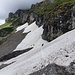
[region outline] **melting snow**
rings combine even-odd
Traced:
[[[39,27],[35,24],[37,23],[35,22],[33,23],[27,27],[25,29],[23,33],[25,33],[33,31],[37,29]]]
[[[42,25],[39,29],[37,26],[35,23],[36,22],[33,23],[26,28],[25,27],[24,33],[26,33],[30,31],[31,31],[25,38],[25,40],[24,38],[20,44],[19,44],[15,50],[15,51],[19,50],[23,50],[27,48],[30,48],[35,46],[35,42],[36,44],[39,39],[40,39],[43,32],[43,30]]]
[[[17,26],[16,32],[17,32],[27,27],[28,25],[28,23],[26,23],[22,25],[18,27]]]
[[[65,34],[50,42],[48,42],[42,39],[41,36],[43,32],[43,30],[42,26],[38,28],[35,23],[34,21],[34,23],[30,25],[25,28],[24,33],[31,31],[31,32],[27,34],[27,35],[23,40],[17,47],[15,50],[21,49],[20,50],[33,46],[34,48],[28,52],[20,55],[20,56],[17,57],[9,60],[5,62],[2,63],[4,64],[8,64],[12,62],[14,62],[14,63],[0,70],[0,75],[29,75],[31,73],[40,69],[42,65],[46,66],[47,65],[50,63],[55,63],[59,65],[66,66],[68,66],[70,63],[71,62],[74,60],[75,60],[75,30],[73,30]]]

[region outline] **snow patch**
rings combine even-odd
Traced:
[[[31,24],[27,27],[25,29],[23,33],[31,32],[37,29],[39,27],[35,24],[37,23],[35,22]]]
[[[39,39],[40,39],[43,32],[43,30],[42,25],[41,27],[36,29],[37,30],[32,31],[29,33],[27,35],[17,47],[14,51],[21,50],[23,50],[27,48],[34,47],[35,46],[35,42],[36,44]]]
[[[22,25],[18,27],[17,26],[16,32],[17,32],[27,27],[28,25],[28,23],[26,23]]]
[[[15,58],[9,60],[3,63],[4,64],[8,64],[14,61],[15,61],[14,63],[0,70],[0,75],[29,75],[29,74],[38,70],[41,69],[42,64],[43,66],[47,66],[48,64],[55,63],[59,65],[66,66],[68,66],[74,59],[75,61],[75,30],[73,30],[65,34],[50,42],[48,42],[42,39],[41,36],[43,32],[43,30],[42,25],[40,28],[36,28],[32,23],[30,26],[29,25],[27,29],[26,27],[25,33],[31,31],[31,32],[27,34],[27,35],[23,40],[17,47],[15,50],[20,50],[21,48],[21,50],[29,47],[31,46],[35,47],[33,49],[26,53],[22,54],[19,56]]]

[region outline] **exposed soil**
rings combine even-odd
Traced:
[[[12,52],[17,46],[25,37],[27,34],[28,33],[23,33],[25,34],[21,33],[24,31],[22,30],[20,31],[12,34],[7,38],[6,42],[5,42],[1,45],[0,46],[0,58],[3,56],[8,54]]]

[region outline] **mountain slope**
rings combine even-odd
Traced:
[[[75,54],[75,30],[73,30],[59,37],[56,39],[52,41],[50,43],[43,40],[42,40],[41,35],[36,36],[40,38],[36,41],[36,43],[31,43],[32,46],[34,44],[33,49],[26,53],[22,54],[20,56],[17,57],[9,60],[5,62],[1,62],[1,64],[10,64],[11,62],[12,64],[0,70],[0,75],[29,75],[30,73],[33,73],[33,72],[40,70],[41,68],[43,68],[48,65],[48,64],[55,63],[61,66],[62,65],[62,66],[69,66],[70,63],[73,62],[73,60],[75,60],[75,55],[74,55]],[[37,33],[40,34],[41,31],[40,31],[42,29],[42,27],[38,28],[36,30],[34,30],[34,32],[32,31],[26,35],[29,35],[28,37],[32,37],[33,36],[34,38],[36,35],[35,36],[31,34],[35,32],[35,33],[37,34]],[[36,30],[39,31],[39,33],[38,32],[36,33]],[[24,46],[25,49],[27,46]],[[32,24],[32,26],[35,26]],[[33,41],[36,39],[33,39]],[[25,43],[28,43],[24,41]],[[26,39],[26,38],[23,38]],[[22,44],[22,43],[19,43]],[[31,29],[30,29],[31,30]],[[40,30],[39,29],[40,29]],[[29,34],[30,34],[30,35]],[[32,36],[31,35],[32,35]],[[29,38],[28,38],[29,39]],[[13,62],[13,63],[12,62]],[[14,66],[15,65],[15,66]]]
[[[63,34],[71,30],[75,29],[75,23],[74,25],[75,21],[74,22],[75,18],[75,0],[45,0],[45,1],[39,2],[41,3],[32,4],[31,8],[27,10],[18,10],[14,13],[10,13],[8,18],[6,22],[9,22],[16,18],[18,18],[18,25],[19,25],[23,24],[27,22],[29,25],[35,21],[36,21],[37,26],[40,27],[42,25],[43,25],[43,29],[44,29],[42,36],[43,39],[49,41],[49,42],[53,40]],[[54,1],[52,2],[50,2],[50,1]],[[14,23],[13,25],[15,26]],[[48,1],[49,1],[48,3],[47,1]]]
[[[75,75],[75,1],[73,0],[54,0],[51,2],[52,0],[46,0],[44,1],[39,3],[35,4],[32,5],[30,9],[26,10],[18,10],[14,13],[9,13],[9,17],[6,19],[6,23],[1,26],[0,27],[0,43],[1,41],[0,50],[0,75]],[[51,3],[46,2],[47,1],[48,1]],[[12,29],[12,31],[9,30]]]

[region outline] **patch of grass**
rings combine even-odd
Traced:
[[[13,27],[11,26],[7,27],[2,29],[2,30],[8,32],[6,33],[11,33],[13,31]]]
[[[8,35],[9,34],[14,30],[12,26],[8,27],[5,28],[1,29],[0,30],[0,37],[4,37]]]
[[[14,26],[13,24],[15,24],[15,21],[16,23],[19,18],[16,18],[11,21],[9,22],[4,23],[6,24],[0,25],[0,30],[4,28],[10,28]]]
[[[13,27],[7,27],[0,30],[0,45],[4,43],[7,39],[7,37],[5,37],[13,31]]]
[[[38,14],[43,14],[53,12],[51,11],[55,12],[53,10],[57,9],[59,7],[64,8],[66,6],[70,5],[74,5],[75,4],[75,0],[56,0],[51,4],[49,5],[42,3],[41,6],[40,6],[33,10],[34,11],[40,13]],[[60,11],[60,13],[64,11],[65,10],[56,10],[58,14]]]
[[[9,27],[11,27],[9,26],[13,23],[9,22],[7,23],[6,23],[0,26],[0,30],[1,29]]]
[[[55,0],[52,4],[48,5],[47,4],[43,4],[35,9],[33,10],[39,14],[45,15],[45,20],[47,20],[47,22],[49,22],[50,25],[54,20],[57,15],[62,14],[64,14],[62,15],[69,13],[67,12],[71,12],[71,10],[70,10],[73,5],[74,7],[75,3],[75,0]]]

